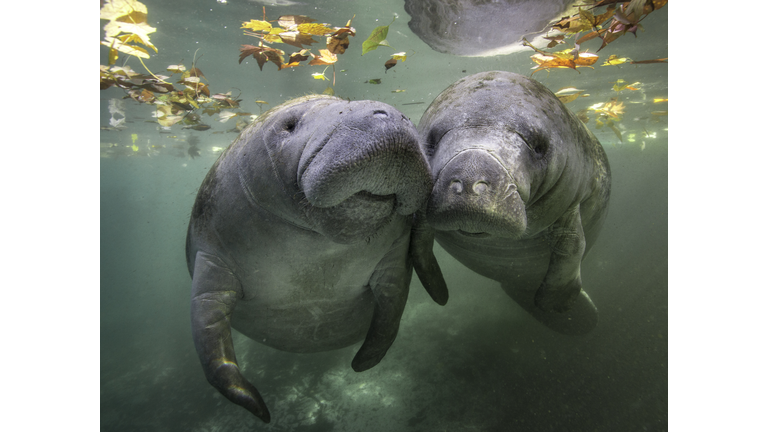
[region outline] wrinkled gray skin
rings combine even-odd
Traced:
[[[231,401],[242,406],[267,423],[271,417],[257,389],[242,376],[236,361],[230,326],[254,340],[283,351],[313,352],[343,348],[364,339],[364,343],[352,361],[353,370],[363,371],[377,365],[395,339],[408,292],[412,267],[407,256],[413,213],[425,203],[432,185],[427,163],[419,147],[415,126],[397,110],[383,103],[368,101],[348,102],[336,98],[317,96],[292,100],[258,117],[218,159],[201,185],[191,215],[185,251],[192,280],[191,317],[194,343],[208,381]]]
[[[433,237],[450,254],[475,272],[500,282],[506,293],[539,321],[560,333],[573,335],[587,333],[597,325],[597,309],[581,286],[580,263],[594,242],[606,216],[610,190],[610,168],[603,148],[591,132],[545,87],[532,79],[513,73],[496,71],[475,74],[456,82],[440,94],[425,112],[418,127],[422,145],[430,163],[434,187],[425,211],[420,211],[411,246],[416,271],[425,286],[433,290],[445,291],[445,283],[432,251]]]
[[[526,36],[529,40],[544,33],[552,21],[562,17],[574,0],[405,0],[404,8],[411,18],[408,24],[411,30],[434,50],[444,53],[469,57],[503,55],[522,50],[521,39]]]

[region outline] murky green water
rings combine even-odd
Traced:
[[[447,306],[435,306],[415,277],[397,339],[380,365],[361,374],[348,366],[359,345],[320,354],[295,354],[276,351],[234,333],[238,359],[245,376],[257,385],[272,413],[272,423],[266,425],[241,408],[230,403],[206,382],[195,352],[189,324],[189,278],[184,255],[186,229],[197,188],[220,151],[236,138],[234,118],[222,124],[218,116],[199,113],[209,130],[183,129],[180,124],[161,131],[149,105],[122,99],[126,92],[113,88],[100,92],[101,126],[110,126],[110,100],[121,100],[125,121],[122,129],[101,131],[101,430],[233,431],[248,430],[315,431],[458,431],[667,430],[667,117],[651,113],[666,110],[666,103],[653,103],[654,98],[667,98],[667,64],[600,66],[609,55],[641,60],[667,57],[667,7],[648,16],[636,38],[628,34],[604,48],[594,69],[538,71],[533,77],[554,91],[573,86],[589,94],[566,105],[575,112],[616,98],[626,106],[622,120],[614,123],[622,139],[609,127],[596,128],[593,110],[588,125],[606,148],[613,174],[611,209],[602,234],[582,266],[583,283],[601,313],[599,327],[588,336],[575,338],[557,335],[535,322],[492,281],[470,272],[436,245],[435,250],[452,292]],[[306,15],[334,26],[344,26],[350,18],[357,33],[335,67],[335,94],[341,98],[378,100],[393,105],[417,124],[426,107],[443,89],[463,76],[486,70],[504,70],[530,75],[532,50],[491,57],[461,57],[434,51],[410,30],[403,0],[337,1],[266,3],[267,19],[289,14]],[[149,24],[158,29],[149,36],[159,52],[144,62],[156,74],[173,64],[196,65],[204,74],[211,93],[229,93],[242,99],[240,112],[258,113],[291,98],[325,91],[332,83],[334,67],[305,66],[282,70],[267,62],[261,71],[252,57],[237,64],[240,45],[257,43],[239,28],[243,21],[262,18],[262,2],[234,1],[146,1]],[[361,56],[361,45],[375,27],[391,23],[387,40],[391,44]],[[384,64],[393,53],[405,51],[408,59],[385,72]],[[190,136],[199,137],[199,156],[192,158],[188,152]],[[618,79],[639,84],[617,93],[612,87]],[[127,64],[136,72],[145,73],[144,67],[133,58]],[[596,52],[600,41],[589,41],[580,48]],[[107,62],[107,47],[101,47],[101,65]],[[314,79],[312,73],[324,73],[329,80]],[[289,54],[294,47],[280,45]]]

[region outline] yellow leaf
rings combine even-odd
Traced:
[[[149,58],[147,51],[140,47],[136,46],[123,44],[122,42],[114,38],[110,38],[106,38],[106,40],[101,42],[101,44],[109,47],[115,50],[122,52],[126,54],[133,55],[142,58]]]
[[[400,53],[396,53],[391,56],[393,59],[403,61],[403,62],[406,61],[406,52],[398,52]]]
[[[311,74],[314,79],[321,80],[327,80],[327,79],[324,74],[325,73],[313,73]]]
[[[279,35],[275,34],[266,34],[268,35],[264,35],[261,39],[268,43],[282,43],[283,41]]]
[[[153,48],[154,48],[149,40],[149,34],[155,32],[156,28],[150,26],[146,23],[129,23],[117,21],[112,21],[103,27],[107,37],[112,37],[116,36],[120,33],[128,33],[136,35],[142,43]]]
[[[134,144],[131,147],[134,152],[138,152],[139,148],[139,147]]]
[[[256,20],[252,20],[249,22],[243,22],[241,28],[246,28],[250,29],[254,31],[260,31],[269,30],[273,27],[269,22],[265,21]]]
[[[100,11],[100,19],[113,21],[125,17],[129,17],[133,19],[133,22],[142,22],[146,21],[147,9],[145,5],[138,1],[134,0],[106,0],[104,5]],[[130,22],[130,19],[125,20]],[[144,19],[141,18],[143,14]]]
[[[149,42],[148,36],[146,35],[142,38],[141,34],[133,33],[122,35],[117,38],[124,43],[141,43],[155,50],[155,52],[158,52],[157,48]]]
[[[629,61],[631,61],[631,59],[627,58],[619,58],[618,56],[614,55],[610,55],[608,59],[601,65],[603,66],[607,66],[623,64]]]
[[[113,65],[115,64],[118,57],[118,52],[115,48],[110,48],[109,53],[108,59],[108,63],[109,65]]]
[[[305,23],[297,25],[297,30],[302,33],[314,35],[321,36],[334,33],[334,30],[328,27],[323,24],[317,23]]]

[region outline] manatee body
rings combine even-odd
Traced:
[[[408,243],[414,212],[425,204],[432,186],[427,162],[420,150],[415,126],[399,112],[386,104],[370,101],[347,102],[333,97],[313,96],[292,100],[258,117],[218,159],[202,183],[191,213],[186,246],[187,263],[192,279],[192,327],[195,346],[208,381],[225,396],[268,423],[271,415],[256,388],[241,375],[235,356],[230,327],[254,340],[283,351],[313,352],[343,348],[365,339],[351,364],[358,372],[377,365],[394,341],[408,293],[412,267],[408,259]]]
[[[599,141],[546,87],[531,79],[514,73],[494,71],[468,76],[451,85],[436,98],[424,114],[418,126],[422,146],[430,164],[434,186],[425,211],[420,211],[412,242],[412,252],[417,273],[428,290],[445,289],[445,283],[432,253],[433,237],[450,254],[475,272],[500,282],[505,292],[541,323],[563,334],[584,334],[593,329],[598,319],[597,309],[581,286],[580,262],[594,243],[606,216],[610,191],[610,169],[606,155]]]

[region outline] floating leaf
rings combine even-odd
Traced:
[[[559,68],[570,68],[575,70],[578,67],[589,67],[597,61],[598,57],[596,54],[588,53],[579,53],[577,58],[565,58],[552,55],[545,55],[537,53],[530,57],[539,66],[534,68],[534,73],[544,69]]]
[[[272,24],[266,21],[256,20],[252,20],[248,22],[243,22],[241,28],[246,28],[255,31],[268,31],[272,29]]]
[[[396,16],[389,25],[385,26],[379,26],[374,29],[369,37],[363,42],[362,47],[362,55],[366,54],[366,53],[376,49],[380,46],[387,46],[391,47],[386,40],[387,34],[388,34],[389,26],[395,21]]]
[[[563,95],[561,95],[557,96],[560,101],[565,104],[569,103],[577,99],[581,96],[585,96],[587,95],[582,95],[583,91],[579,91],[573,94]]]
[[[620,58],[616,55],[610,55],[609,58],[600,66],[609,66],[623,64],[629,61],[631,61],[631,59],[627,58]]]
[[[641,84],[640,82],[635,82],[630,84],[625,82],[623,79],[619,79],[614,83],[613,90],[617,92],[619,92],[626,89],[633,90],[638,90],[637,86]]]
[[[101,41],[101,44],[106,46],[111,49],[110,54],[110,64],[114,64],[113,57],[111,51],[119,51],[131,55],[138,57],[144,58],[148,58],[150,57],[147,51],[140,47],[133,45],[128,45],[115,38],[109,37],[105,37],[105,41]],[[114,58],[116,61],[117,56],[115,53]]]
[[[319,50],[320,56],[313,56],[312,62],[310,61],[309,65],[329,65],[334,64],[338,60],[337,56],[326,49]]]
[[[313,73],[311,74],[314,79],[319,80],[323,80],[323,81],[327,80],[327,79],[324,74],[324,72],[322,73]]]
[[[288,63],[284,64],[281,68],[282,69],[286,68],[299,66],[301,61],[307,60],[310,56],[309,50],[303,50],[299,52],[292,53],[289,58]]]
[[[316,22],[317,20],[307,16],[299,15],[286,15],[278,17],[278,24],[286,29],[301,24]]]
[[[334,33],[334,30],[328,27],[324,24],[314,23],[305,23],[297,25],[297,30],[302,33],[307,34],[319,36],[323,36],[328,35]]]
[[[392,59],[397,60],[401,60],[399,61],[405,62],[407,57],[406,52],[400,52],[391,55]]]
[[[332,96],[336,95],[334,89],[330,86],[324,90],[322,94]]]
[[[312,38],[312,35],[301,33],[297,31],[291,31],[289,32],[283,32],[279,34],[277,42],[282,42],[294,46],[298,48],[304,48],[304,46],[309,46],[314,43],[317,43],[318,41]]]
[[[284,62],[283,59],[284,51],[268,47],[262,46],[242,45],[240,49],[240,57],[239,64],[246,58],[251,55],[256,59],[261,71],[263,69],[263,65],[268,61],[275,63],[278,67],[278,69],[282,68]]]
[[[182,64],[178,65],[168,65],[167,70],[173,73],[182,73],[186,71],[186,67]]]
[[[138,1],[134,0],[106,0],[100,11],[100,19],[113,21],[114,20],[128,20],[128,22],[146,22],[147,10],[145,5]]]
[[[371,79],[366,81],[363,83],[374,84],[381,84],[381,79]]]
[[[387,60],[384,65],[385,67],[385,72],[395,66],[396,66],[397,62],[397,60],[393,58]]]

